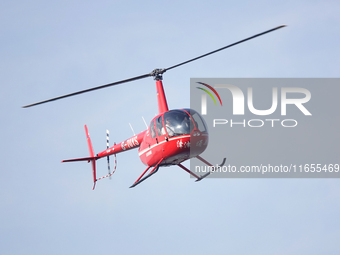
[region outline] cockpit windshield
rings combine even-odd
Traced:
[[[165,113],[163,118],[167,133],[169,137],[177,136],[181,135],[190,134],[194,126],[191,118],[188,114],[187,112],[180,110],[173,110]]]
[[[166,131],[169,137],[177,136],[181,135],[190,134],[192,130],[196,127],[198,129],[203,133],[207,133],[207,128],[205,122],[199,114],[195,111],[191,109],[184,109],[182,110],[172,110],[165,113],[163,117],[165,128],[166,126]],[[163,126],[161,134],[163,135],[166,133]]]
[[[157,132],[157,136],[167,135],[167,136],[171,137],[190,134],[196,127],[199,130],[203,133],[207,133],[207,128],[204,119],[195,111],[191,109],[184,109],[182,110],[172,110],[164,113],[164,115],[157,118],[151,122],[150,127],[151,137],[154,138],[156,137],[156,130]],[[163,116],[163,122],[161,121]]]

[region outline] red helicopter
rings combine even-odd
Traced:
[[[192,109],[181,109],[169,110],[163,86],[162,79],[163,73],[169,70],[241,43],[281,28],[286,26],[282,25],[247,38],[216,50],[165,69],[155,69],[150,73],[124,80],[80,91],[47,100],[24,106],[26,108],[91,91],[153,76],[156,81],[156,85],[158,104],[158,115],[152,119],[149,127],[144,131],[120,143],[110,147],[107,137],[107,149],[95,155],[92,146],[92,145],[86,124],[85,129],[87,141],[90,153],[89,157],[64,160],[61,162],[86,161],[91,162],[94,183],[93,188],[94,190],[97,181],[104,178],[111,176],[115,171],[110,172],[109,157],[125,151],[137,148],[141,161],[148,167],[133,184],[130,188],[134,187],[142,182],[157,172],[160,166],[165,166],[176,165],[195,177],[197,182],[208,176],[210,172],[200,176],[196,175],[180,163],[195,157],[204,163],[212,167],[214,166],[198,155],[204,152],[208,145],[209,136],[206,123],[199,113]],[[109,174],[101,178],[97,178],[96,173],[96,160],[107,157]],[[220,166],[224,165],[226,159],[224,158]],[[151,168],[151,170],[145,177],[145,175]],[[212,91],[215,90],[211,87]]]

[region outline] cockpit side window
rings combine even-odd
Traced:
[[[204,120],[195,110],[191,109],[182,109],[190,113],[191,116],[195,125],[196,126],[194,127],[193,123],[190,127],[191,127],[191,131],[196,127],[199,130],[203,133],[207,133],[208,131],[207,126]]]
[[[156,124],[157,132],[158,136],[164,135],[166,133],[162,132],[162,128],[164,131],[162,120],[162,116],[159,117],[155,120]]]
[[[200,131],[204,133],[207,132],[207,129],[203,119],[200,117],[198,113],[192,110],[191,111],[190,113],[194,121],[196,126]]]
[[[151,137],[154,138],[157,136],[156,134],[154,122],[153,120],[150,125],[150,127]]]

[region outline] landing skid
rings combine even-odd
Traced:
[[[200,181],[205,178],[211,174],[211,172],[209,172],[203,175],[199,176],[194,173],[181,164],[178,164],[179,168],[180,167],[187,172],[196,178],[198,179],[194,182],[196,182]],[[197,160],[198,159],[204,163],[214,168],[215,168],[214,166],[205,160],[201,157],[200,156],[196,156]],[[225,164],[226,160],[226,158],[224,158],[222,162],[219,166],[221,167]]]

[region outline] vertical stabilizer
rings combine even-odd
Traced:
[[[96,176],[96,166],[95,162],[96,158],[94,157],[94,153],[91,141],[88,130],[86,125],[85,124],[85,129],[87,141],[90,154],[90,156],[92,159],[90,160],[92,165],[92,169],[94,185],[93,188],[94,190],[96,182],[97,181]]]

